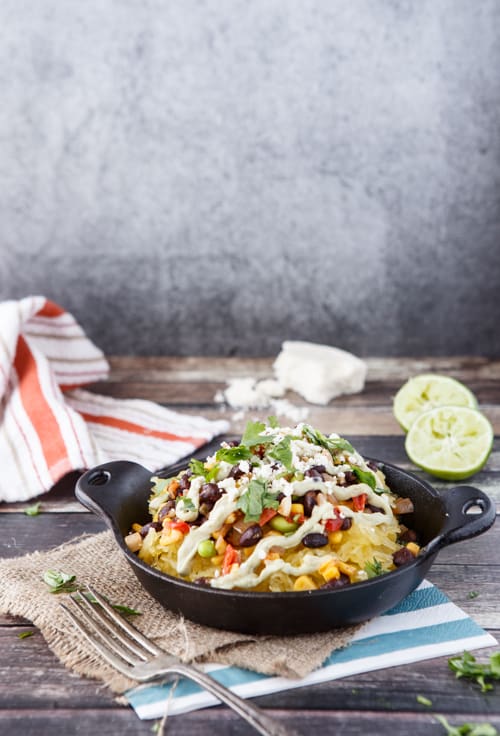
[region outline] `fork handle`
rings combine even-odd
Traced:
[[[273,719],[267,716],[262,710],[241,698],[207,674],[192,665],[187,665],[179,663],[165,668],[164,674],[174,673],[191,680],[199,685],[223,702],[255,728],[262,736],[294,736],[294,732],[288,729]],[[156,673],[156,676],[161,675],[161,671]]]

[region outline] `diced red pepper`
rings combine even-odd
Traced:
[[[353,509],[360,512],[364,510],[367,499],[367,495],[366,492],[352,498],[353,505]]]
[[[278,512],[274,509],[270,508],[264,508],[260,516],[258,523],[261,527],[263,526],[271,520],[277,513]]]
[[[240,556],[238,551],[234,549],[231,544],[227,544],[224,554],[222,565],[222,574],[225,575],[229,573],[233,564],[240,562]]]
[[[168,527],[171,529],[177,530],[184,534],[188,534],[191,528],[185,521],[178,520],[168,522]]]
[[[337,516],[334,518],[326,520],[325,525],[325,532],[330,533],[335,532],[341,529],[342,525],[345,520]]]

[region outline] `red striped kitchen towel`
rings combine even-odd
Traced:
[[[23,501],[47,491],[68,471],[85,469],[113,459],[134,459],[154,471],[188,454],[228,428],[226,421],[210,421],[201,417],[180,414],[145,400],[118,400],[82,390],[81,386],[107,378],[109,366],[103,354],[87,337],[72,315],[44,297],[35,296],[0,304],[0,501]]]

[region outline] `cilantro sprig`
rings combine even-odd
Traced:
[[[41,502],[37,502],[23,509],[24,514],[28,516],[36,516],[40,514]]]
[[[247,491],[240,496],[237,502],[237,507],[245,513],[244,522],[254,521],[258,521],[264,508],[278,509],[279,503],[275,495],[268,492],[267,484],[261,480],[254,479],[249,484]]]
[[[337,438],[332,438],[326,437],[323,433],[317,430],[308,425],[303,426],[303,436],[311,442],[326,449],[331,453],[332,457],[339,452],[346,451],[353,454],[355,451],[354,447],[345,439],[341,437]]]
[[[479,663],[469,651],[465,651],[461,656],[450,658],[448,662],[450,669],[455,672],[457,678],[463,677],[474,680],[481,688],[481,692],[486,692],[492,690],[493,686],[490,681],[493,680],[500,680],[500,651],[494,653],[490,655],[488,663]]]
[[[376,576],[382,575],[385,571],[381,563],[378,559],[374,557],[373,560],[366,563],[364,568],[369,578],[378,577]]]
[[[67,573],[60,571],[49,569],[44,573],[43,578],[44,582],[48,585],[52,594],[57,594],[65,592],[73,592],[77,590],[77,586],[75,582],[76,578],[76,575]]]
[[[90,603],[97,603],[97,601],[91,593],[82,589],[77,583],[75,574],[70,574],[60,571],[49,569],[43,575],[43,581],[51,588],[49,592],[55,594],[77,592],[81,595],[85,596]],[[141,612],[127,606],[120,604],[114,604],[110,603],[115,610],[126,615],[141,615]]]
[[[488,723],[464,723],[459,726],[452,726],[444,716],[436,715],[436,718],[446,730],[446,736],[498,736],[498,731],[494,726]]]

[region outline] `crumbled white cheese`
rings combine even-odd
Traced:
[[[283,387],[294,390],[311,403],[325,405],[333,398],[342,394],[350,394],[359,392],[363,389],[367,368],[364,362],[352,354],[334,347],[298,341],[284,341],[282,349],[275,361],[274,368],[276,378]]]
[[[272,379],[266,379],[258,381],[250,376],[243,378],[235,378],[230,380],[227,387],[224,392],[223,397],[225,401],[235,408],[265,408],[269,405],[270,399],[283,396],[284,392],[284,388],[276,381]]]

